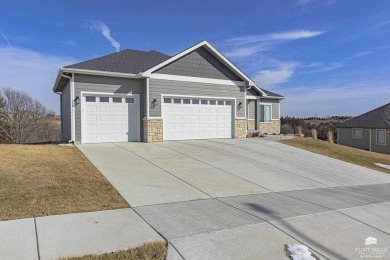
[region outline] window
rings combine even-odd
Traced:
[[[134,98],[126,98],[126,103],[134,103]]]
[[[192,104],[199,104],[199,100],[193,99],[192,102]]]
[[[86,96],[86,102],[96,102],[96,97],[94,96]]]
[[[172,103],[172,102],[171,98],[164,98],[164,103]]]
[[[101,102],[109,102],[109,97],[100,97],[99,100]]]
[[[224,101],[218,101],[218,105],[224,105]]]
[[[208,100],[201,100],[201,104],[203,105],[207,105],[208,104]]]
[[[210,105],[216,105],[216,101],[214,100],[210,100]]]
[[[174,99],[174,103],[177,104],[181,104],[181,99]]]
[[[261,105],[260,104],[261,112],[261,116],[260,121],[263,122],[271,122],[272,111],[271,107],[272,108],[270,104],[265,105],[265,104]]]
[[[226,101],[225,104],[227,105],[231,105],[231,101]]]
[[[113,97],[113,103],[122,103],[122,98],[118,97]]]
[[[352,131],[352,138],[358,139],[362,139],[363,137],[363,129],[359,128],[353,128]]]
[[[190,99],[183,99],[183,104],[190,104]]]
[[[376,130],[376,144],[381,145],[386,145],[386,130],[378,130],[380,129]]]

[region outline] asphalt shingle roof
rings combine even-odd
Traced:
[[[89,70],[103,71],[136,74],[147,70],[163,62],[171,57],[171,56],[155,51],[146,51],[131,50],[127,49],[122,51],[111,54],[97,58],[89,60],[75,64],[64,67],[67,68],[71,68]]]
[[[126,49],[125,50],[82,62],[66,66],[64,68],[70,68],[87,70],[91,70],[112,72],[127,73],[134,74],[141,73],[165,61],[172,57],[170,56],[154,50],[150,51],[143,51]],[[273,97],[277,97],[284,98],[284,97],[280,95],[264,89],[262,89],[266,94]]]
[[[353,118],[345,122],[338,125],[338,127],[343,128],[343,127],[348,128],[354,127],[363,128],[382,128],[386,129],[390,128],[390,103],[387,104],[373,110],[356,117]]]
[[[280,95],[275,93],[262,88],[260,89],[268,95],[268,96],[277,97],[284,98],[284,96]]]

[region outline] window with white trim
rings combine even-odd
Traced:
[[[352,131],[352,138],[359,139],[363,139],[363,129],[361,128],[353,128]]]
[[[260,105],[260,111],[261,115],[260,116],[260,122],[271,122],[272,116],[272,105],[268,104],[264,104]]]
[[[386,145],[386,130],[382,130],[378,129],[376,131],[376,144],[381,145]]]

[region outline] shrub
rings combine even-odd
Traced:
[[[294,128],[288,124],[283,124],[281,127],[281,134],[286,134],[284,135],[290,134],[294,134]]]
[[[329,130],[327,133],[327,141],[330,143],[334,143],[334,135],[333,131]]]
[[[311,137],[316,140],[318,139],[317,135],[317,131],[314,127],[312,130],[311,128]]]
[[[297,128],[297,132],[298,136],[303,137],[304,137],[302,126],[298,126]]]

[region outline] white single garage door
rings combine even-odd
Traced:
[[[83,98],[82,109],[83,113],[82,132],[82,143],[118,142],[139,141],[139,103],[137,96],[128,97],[114,96],[92,95],[87,94]]]
[[[233,133],[232,118],[232,100],[211,99],[179,98],[164,98],[162,110],[163,124],[163,136],[164,140],[179,140],[198,139],[221,138],[231,138]]]

